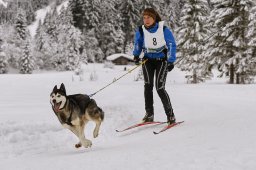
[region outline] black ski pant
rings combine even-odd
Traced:
[[[168,94],[165,89],[166,78],[168,73],[167,66],[167,61],[165,60],[152,59],[148,59],[144,65],[142,66],[144,78],[144,91],[145,107],[146,113],[150,115],[154,114],[153,99],[154,74],[155,76],[155,84],[156,90],[162,102],[166,115],[169,116],[174,113],[173,112],[173,111],[170,99]]]

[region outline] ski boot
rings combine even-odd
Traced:
[[[176,122],[176,120],[175,116],[173,112],[173,110],[170,110],[172,111],[166,114],[167,116],[167,121],[168,125],[170,125]]]
[[[150,113],[152,114],[146,113],[143,119],[142,118],[142,123],[149,122],[153,122],[154,120],[154,114]]]

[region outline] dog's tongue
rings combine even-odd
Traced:
[[[54,105],[54,109],[57,113],[59,110],[60,104],[58,103],[57,103]]]

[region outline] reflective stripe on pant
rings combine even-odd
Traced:
[[[153,101],[153,97],[154,75],[156,75],[155,80],[155,84],[157,92],[161,100],[164,107],[164,109],[167,115],[168,115],[173,112],[172,111],[172,107],[170,99],[168,94],[165,89],[165,84],[168,71],[167,70],[167,61],[155,60],[148,60],[143,66],[144,83],[144,91],[145,105],[145,109],[148,114],[154,113]]]

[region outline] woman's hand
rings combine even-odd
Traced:
[[[140,58],[136,56],[134,56],[134,59],[135,65],[140,65]]]
[[[172,71],[173,67],[174,69],[174,64],[173,63],[169,63],[168,62],[167,67],[168,72]]]

